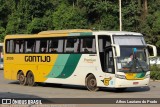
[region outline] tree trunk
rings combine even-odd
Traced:
[[[147,0],[143,0],[143,5],[144,13],[144,17],[145,19],[148,13],[148,11]]]

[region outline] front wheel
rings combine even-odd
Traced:
[[[28,72],[27,76],[27,80],[28,86],[35,86],[36,84],[34,80],[34,76],[32,72]]]
[[[95,76],[91,74],[92,75],[89,75],[86,79],[86,86],[89,91],[96,91],[100,88],[97,87],[97,84]]]

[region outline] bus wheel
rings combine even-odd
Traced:
[[[91,74],[92,75],[89,75],[86,79],[86,86],[89,91],[96,91],[100,88],[97,87],[97,84],[95,76]]]
[[[34,76],[32,72],[28,72],[27,77],[27,82],[28,86],[35,86],[36,83],[34,81]]]
[[[17,75],[20,85],[27,85],[26,77],[24,75],[22,71],[18,73],[18,77]]]

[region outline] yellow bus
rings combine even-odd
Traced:
[[[12,80],[18,80],[21,85],[26,85],[33,86],[37,83],[41,82],[45,83],[68,84],[86,86],[88,90],[92,91],[96,91],[100,87],[109,87],[119,89],[124,89],[130,87],[136,87],[147,86],[149,83],[150,74],[149,67],[149,57],[153,57],[157,56],[156,47],[152,45],[146,44],[142,34],[133,32],[115,31],[96,31],[81,29],[75,29],[71,30],[43,31],[37,34],[30,35],[26,34],[20,35],[21,34],[9,35],[5,36],[4,61],[4,78]],[[147,46],[151,47],[154,55],[150,56],[148,52]]]

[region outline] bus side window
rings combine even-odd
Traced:
[[[9,45],[10,43],[9,47],[9,51],[10,53],[14,53],[14,49],[15,45],[14,47],[15,43],[14,45],[14,40],[10,40],[10,41]]]
[[[10,53],[10,40],[7,40],[6,43],[6,53]]]
[[[69,53],[75,53],[79,52],[80,48],[80,43],[79,39],[75,38],[67,38],[65,41],[65,45],[64,52]]]
[[[80,39],[77,39],[75,43],[74,44],[74,52],[77,53],[80,51]]]
[[[65,45],[64,52],[69,53],[71,52],[72,54],[74,51],[74,42],[76,42],[76,39],[72,38],[69,38],[65,40]]]
[[[8,49],[5,49],[7,53],[14,53],[15,51],[14,47],[15,49],[14,45],[16,44],[14,42],[16,41],[12,40],[7,40],[7,42],[6,46],[7,44],[6,48]]]
[[[5,48],[6,53],[13,53],[14,51],[14,41],[12,40],[7,40],[6,45],[6,50]]]
[[[23,51],[24,41],[22,40],[15,40],[15,53],[23,53]]]
[[[29,39],[31,40],[26,40],[25,43],[25,53],[34,53],[35,51],[35,40],[33,39]]]
[[[24,51],[24,40],[21,40],[19,45],[20,47],[19,51],[21,52],[19,53],[23,53]]]
[[[96,46],[95,39],[93,38],[85,38],[81,39],[81,50],[80,51],[84,53],[95,53],[96,51]]]
[[[40,53],[47,53],[48,51],[48,46],[47,43],[48,45],[48,40],[46,39],[41,39],[40,42]]]
[[[15,53],[19,53],[19,41],[18,40],[14,40],[15,42],[14,41],[15,46],[14,44],[15,48],[14,47],[15,50],[14,51]]]
[[[58,44],[59,40],[57,39],[51,39],[53,40],[49,40],[49,51],[50,53],[54,53],[58,52]]]

